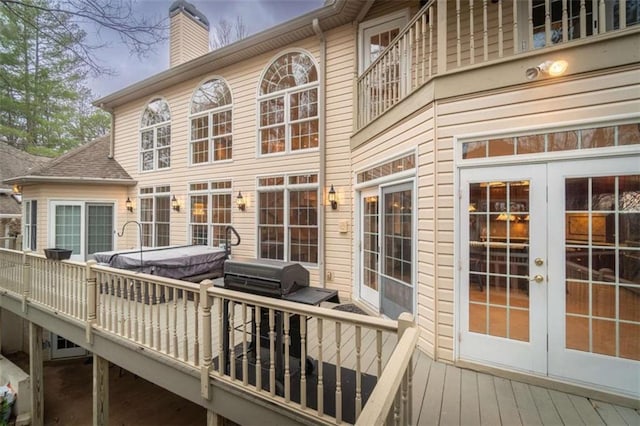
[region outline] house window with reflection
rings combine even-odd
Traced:
[[[168,104],[163,100],[158,98],[150,102],[145,109],[141,120],[140,139],[140,167],[141,171],[150,171],[168,168],[170,167],[171,142],[171,116]]]
[[[278,57],[266,70],[260,84],[258,105],[259,111],[259,133],[260,153],[264,155],[278,153],[294,152],[317,148],[319,143],[318,122],[318,75],[316,65],[310,56],[301,52],[290,52]]]
[[[225,243],[225,231],[227,226],[231,224],[232,196],[231,181],[214,181],[210,182],[200,182],[189,184],[189,227],[191,244],[198,245],[209,245],[218,247]]]
[[[157,187],[148,187],[140,188],[139,202],[140,222],[142,229],[142,245],[148,247],[157,247],[168,246],[170,243],[170,214],[171,210],[170,191],[170,186],[159,186]]]
[[[228,160],[232,159],[232,97],[228,86],[222,79],[214,78],[202,84],[194,93],[191,104],[190,133],[190,152],[191,164],[200,164]]]
[[[259,240],[258,254],[260,258],[282,260],[316,264],[318,260],[318,174],[305,174],[303,175],[281,175],[258,178],[258,203],[259,221],[258,226]]]

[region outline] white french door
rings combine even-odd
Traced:
[[[83,356],[87,354],[87,351],[83,348],[68,340],[58,335],[51,333],[52,344],[51,347],[51,358],[55,359],[77,357]]]
[[[379,203],[379,193],[377,189],[362,191],[360,197],[360,279],[360,297],[374,308],[378,309],[380,302],[379,288],[380,242],[380,235],[379,228],[380,224]]]
[[[536,373],[546,373],[546,340],[547,320],[546,303],[547,271],[546,240],[543,233],[532,231],[546,228],[546,165],[518,166],[464,170],[460,172],[461,193],[460,216],[461,251],[460,322],[460,358]]]
[[[490,365],[527,372],[638,398],[640,391],[640,155],[623,157],[551,162],[544,164],[478,168],[460,171],[460,198],[459,358]]]

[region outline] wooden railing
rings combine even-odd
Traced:
[[[201,371],[201,395],[208,400],[212,381],[220,381],[319,423],[355,423],[362,413],[373,412],[366,419],[389,415],[401,424],[410,424],[410,358],[416,346],[418,331],[410,317],[394,321],[301,304],[214,287],[209,279],[197,284],[116,269],[90,262],[50,261],[38,255],[0,249],[0,288],[27,303],[86,322],[88,344],[97,330],[134,342],[152,356],[155,352]],[[383,413],[375,407],[382,400]]]
[[[625,0],[599,1],[583,0],[573,2],[566,0],[548,0],[541,2],[518,0],[431,0],[423,7],[359,77],[357,83],[358,109],[357,129],[362,128],[405,98],[416,89],[431,80],[433,76],[461,68],[496,61],[506,57],[583,39],[614,31],[621,31],[632,25],[640,24],[636,3]]]

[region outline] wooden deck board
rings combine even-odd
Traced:
[[[542,421],[540,417],[534,400],[530,390],[529,386],[523,383],[513,381],[511,383],[517,406],[518,411],[523,425],[541,425]]]
[[[623,425],[627,424],[626,422],[613,405],[604,402],[598,401],[593,401],[594,406],[598,414],[604,422],[608,425]],[[637,422],[634,426],[638,426]]]
[[[549,394],[547,389],[536,386],[529,386],[531,394],[536,406],[543,425],[562,425],[563,423]]]
[[[479,401],[481,424],[484,425],[496,425],[500,424],[500,416],[493,377],[486,374],[478,374],[477,378],[478,384]]]
[[[578,413],[586,425],[605,425],[602,419],[587,398],[582,397],[574,395],[569,395],[569,398],[572,402]]]
[[[416,425],[419,419],[426,390],[430,368],[433,362],[429,357],[418,351],[414,357],[415,363],[413,371],[412,386],[412,420]]]
[[[516,426],[522,424],[510,380],[497,377],[494,377],[494,382],[500,415],[501,421],[503,424]]]
[[[460,402],[461,406],[460,411],[460,424],[465,425],[477,425],[481,423],[480,412],[477,373],[463,369],[461,372],[461,390]]]
[[[555,406],[561,418],[563,423],[567,425],[574,425],[583,424],[583,423],[577,411],[569,398],[568,394],[553,390],[548,391]]]
[[[445,377],[440,418],[440,425],[460,425],[461,389],[461,370],[458,368],[447,364],[445,372]]]
[[[632,408],[616,406],[616,410],[628,425],[640,425],[640,413],[636,410],[630,409]]]
[[[419,424],[438,424],[440,419],[441,405],[443,393],[446,366],[442,363],[434,362],[431,366],[428,378],[428,381],[422,404],[422,410],[419,419]]]

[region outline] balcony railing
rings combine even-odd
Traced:
[[[431,0],[425,5],[361,75],[357,81],[358,111],[357,129],[362,128],[395,105],[434,76],[464,67],[491,62],[522,53],[596,36],[609,32],[623,30],[630,26],[640,23],[640,4],[636,1],[622,0],[488,0]]]
[[[209,281],[196,284],[102,266],[93,262],[52,261],[36,254],[0,249],[0,288],[2,292],[64,318],[87,322],[89,342],[91,332],[105,332],[145,348],[149,356],[163,356],[200,371],[203,397],[209,398],[209,382],[220,381],[257,397],[267,399],[278,406],[319,423],[346,423],[365,422],[407,424],[411,423],[411,358],[417,344],[418,332],[410,316],[402,316],[397,322],[217,288]]]

